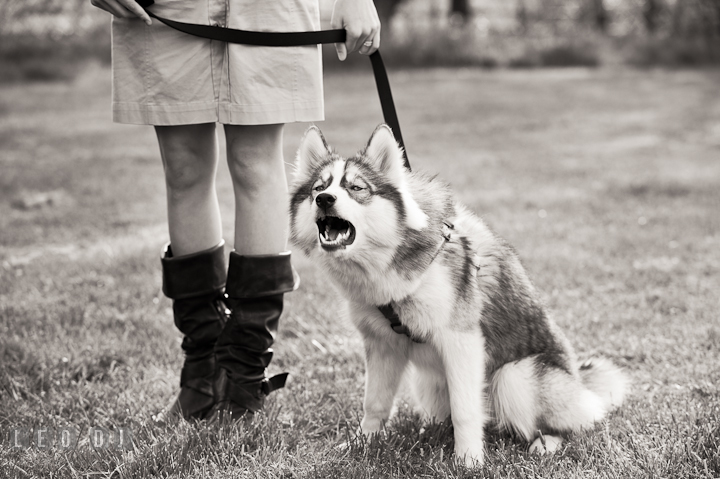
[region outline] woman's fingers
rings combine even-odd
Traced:
[[[133,0],[91,0],[91,4],[99,8],[108,12],[117,17],[124,18],[130,18],[139,17],[148,25],[152,24],[151,18],[143,8]]]
[[[332,28],[341,28],[346,30],[346,40],[344,44],[336,44],[336,49],[340,60],[345,60],[348,54],[358,50],[364,54],[370,54],[378,49],[380,42],[380,22],[372,0],[336,0],[332,15],[331,24]]]
[[[373,32],[365,38],[359,49],[359,53],[365,55],[370,55],[379,49],[380,42],[380,34],[379,29]]]
[[[365,29],[346,27],[347,36],[346,43],[347,52],[350,53],[357,51],[362,54],[370,54],[379,48],[380,40],[380,29],[379,24],[376,26],[371,24]]]
[[[339,59],[339,60],[344,61],[347,57],[347,49],[345,43],[336,43],[335,45],[337,54]]]
[[[349,27],[346,27],[346,35],[345,50],[347,54],[357,51],[362,54],[370,55],[379,48],[380,42],[380,29],[379,27],[367,30],[353,29]]]
[[[124,6],[128,10],[143,20],[147,25],[151,25],[152,21],[150,17],[144,9],[137,3],[133,0],[116,0]]]
[[[91,0],[91,4],[96,7],[108,12],[113,15],[120,17],[124,17],[124,12],[120,9],[119,9],[117,4],[109,4],[104,0]]]
[[[356,27],[348,26],[346,28],[347,35],[345,45],[349,54],[359,49],[365,36],[362,30]]]

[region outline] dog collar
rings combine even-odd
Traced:
[[[390,322],[390,326],[395,333],[408,336],[414,343],[424,343],[424,341],[412,335],[405,325],[403,325],[397,312],[391,303],[383,305],[377,307],[385,318]],[[443,219],[442,241],[440,245],[430,261],[430,265],[437,257],[446,244],[452,240],[452,232],[454,229],[454,224]]]

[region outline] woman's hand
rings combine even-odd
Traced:
[[[151,18],[149,16],[142,7],[133,0],[91,0],[92,5],[108,12],[117,17],[126,18],[140,17],[148,26],[152,24]]]
[[[380,23],[377,11],[372,0],[336,0],[334,6],[331,19],[331,26],[335,29],[345,29],[347,33],[346,43],[335,43],[338,57],[341,61],[345,60],[348,54],[358,50],[360,54],[370,55],[378,49],[380,44]]]

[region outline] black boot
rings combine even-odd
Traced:
[[[214,348],[216,341],[227,321],[229,313],[223,294],[226,281],[226,273],[224,253],[224,240],[220,244],[208,250],[178,257],[173,257],[170,245],[166,246],[161,259],[163,270],[163,293],[173,300],[174,323],[185,336],[181,346],[185,354],[185,360],[181,375],[181,390],[177,399],[164,414],[179,413],[186,419],[203,419],[214,403],[213,381],[216,374],[216,362],[214,354]]]
[[[298,282],[291,267],[290,252],[273,255],[245,256],[232,252],[230,257],[226,297],[232,313],[215,346],[215,354],[218,368],[215,383],[216,405],[211,413],[213,417],[227,417],[236,418],[256,412],[263,407],[265,398],[272,391],[283,387],[287,377],[287,372],[268,379],[264,373],[273,356],[272,346],[283,307],[283,294],[295,289]]]

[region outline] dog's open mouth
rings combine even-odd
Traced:
[[[323,248],[329,250],[343,248],[353,243],[355,239],[355,229],[353,225],[347,221],[341,218],[332,216],[326,216],[323,218],[318,219],[317,223],[319,234],[320,243]]]

